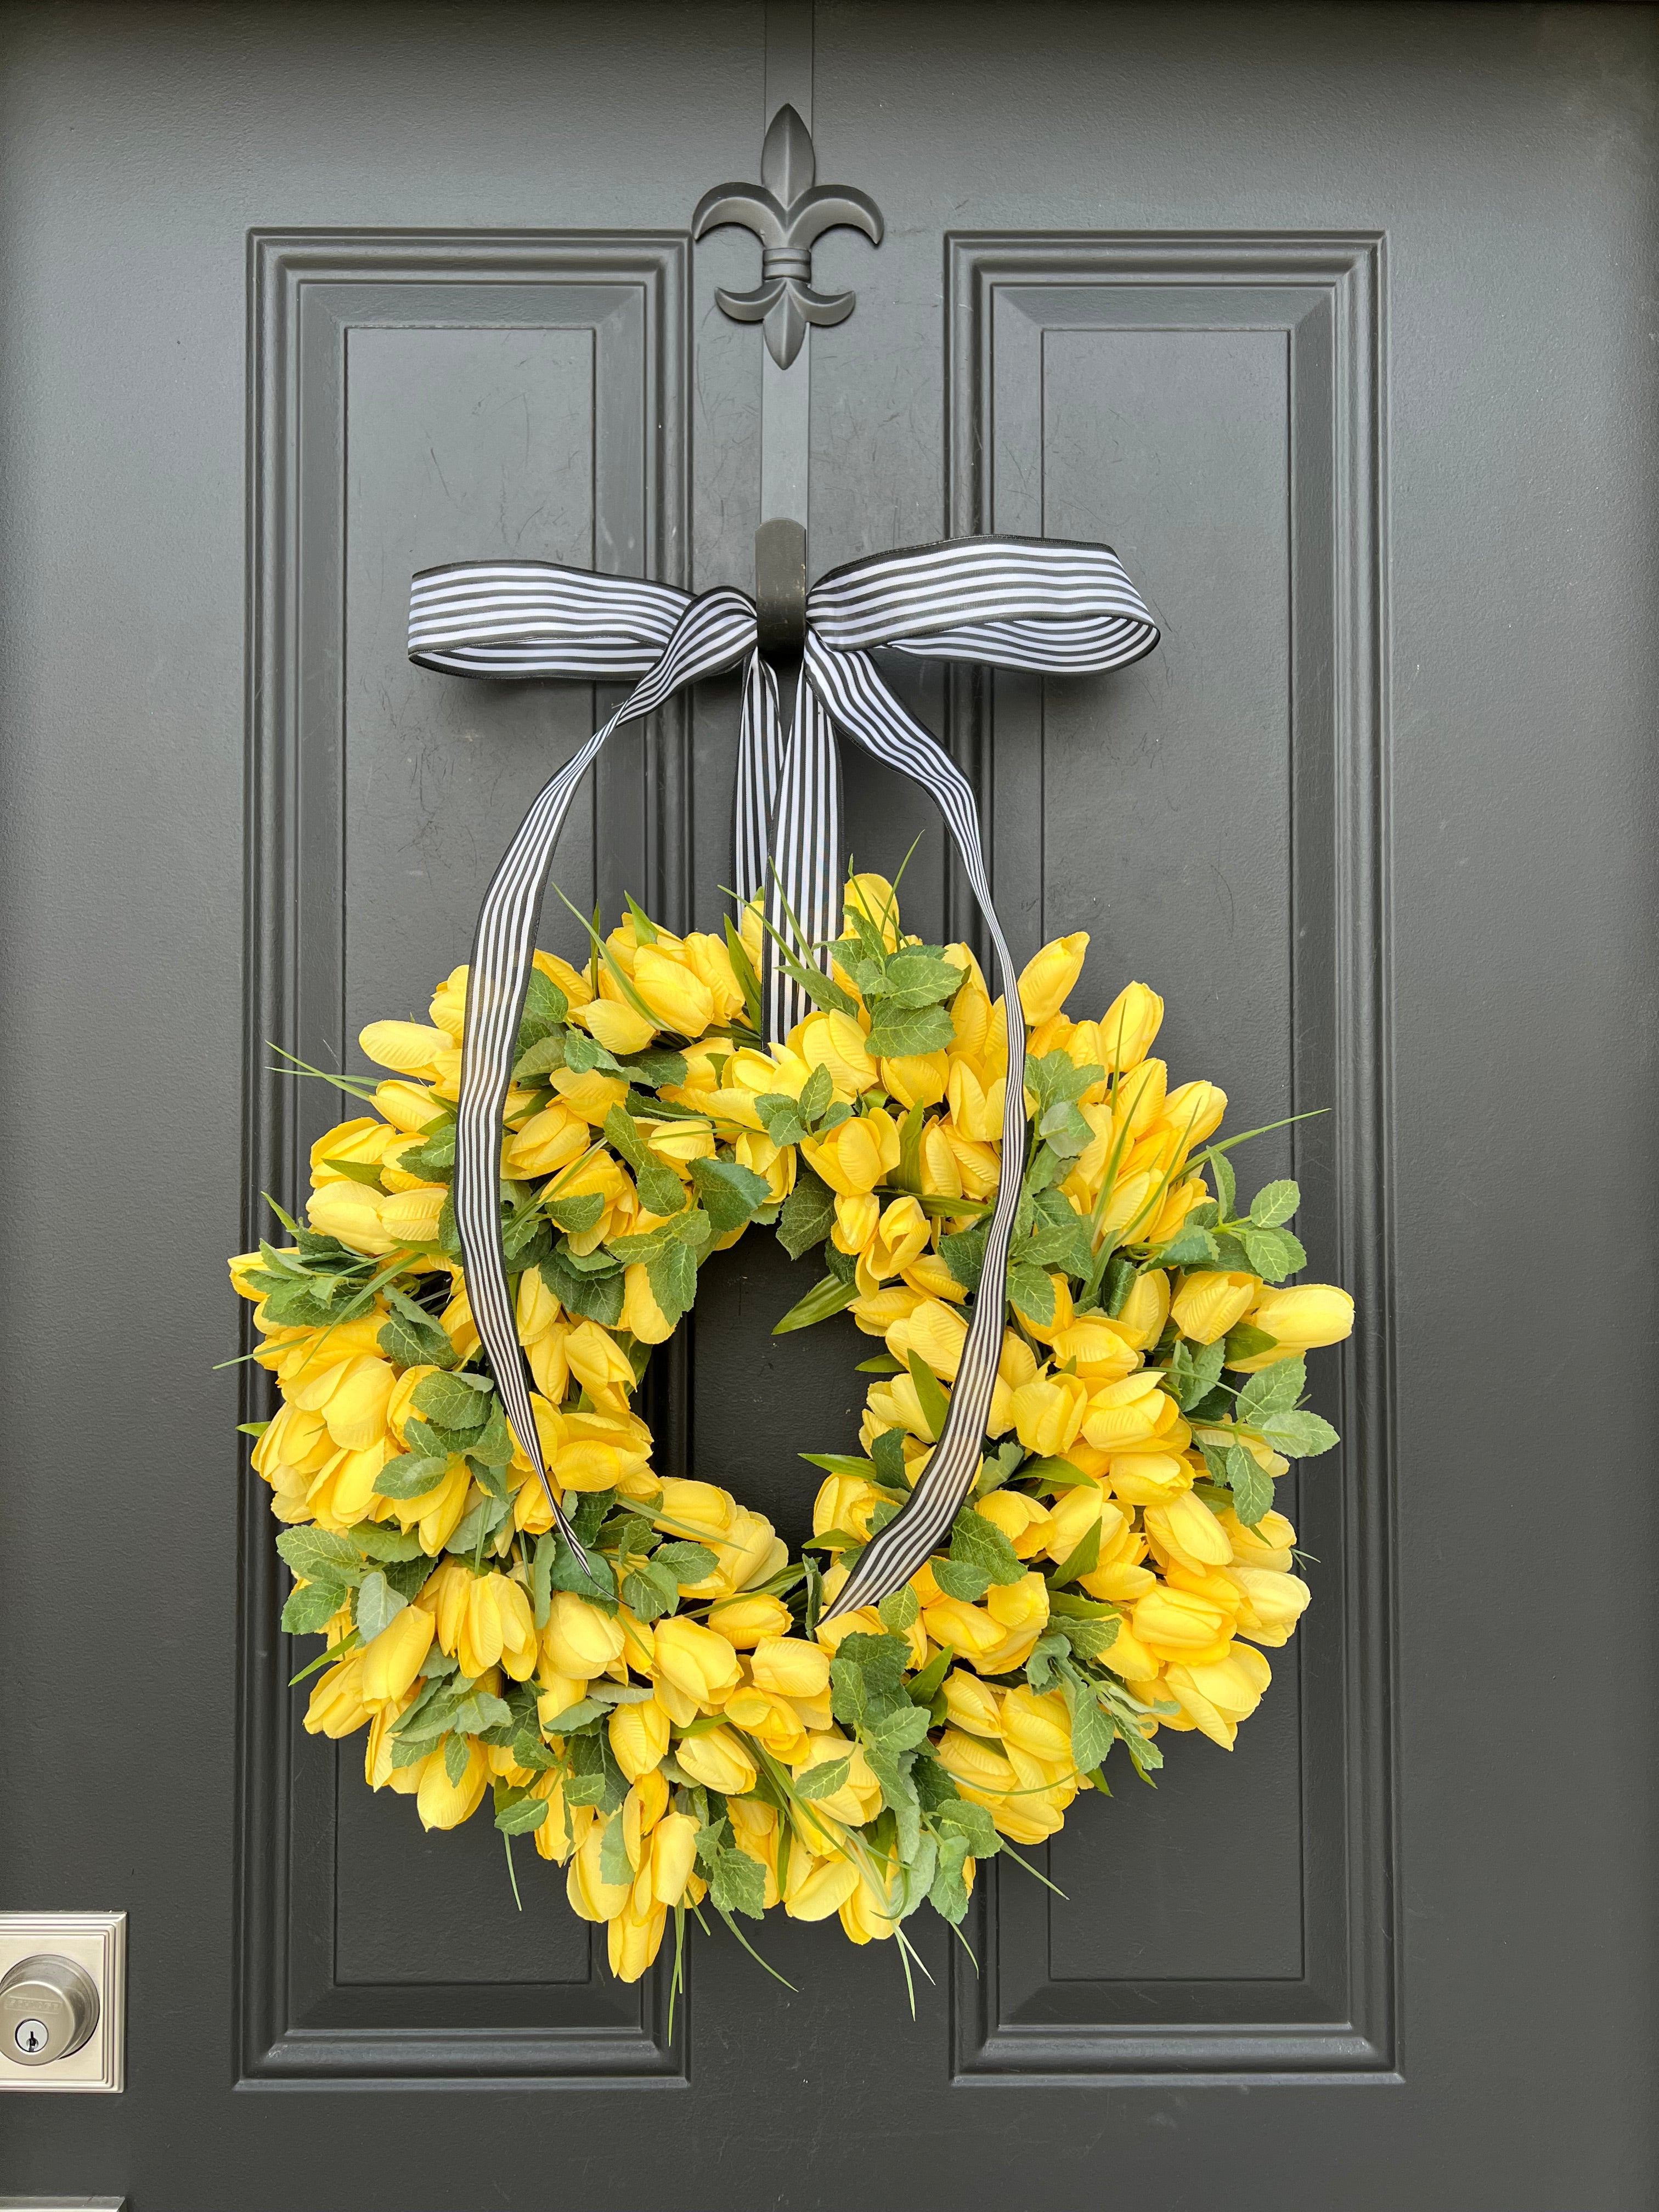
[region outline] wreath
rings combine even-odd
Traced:
[[[1031,1144],[1007,1276],[1009,1310],[979,1475],[943,1547],[891,1596],[820,1624],[864,1547],[900,1510],[942,1430],[975,1297],[1000,1154],[1008,1014],[965,945],[929,945],[902,932],[891,885],[854,876],[827,976],[804,970],[815,1006],[775,1048],[762,1045],[759,913],[716,936],[665,931],[635,905],[581,965],[538,951],[517,1042],[502,1151],[503,1243],[544,1458],[576,1544],[512,1432],[470,1312],[451,1200],[467,969],[440,985],[428,1023],[376,1021],[360,1037],[385,1081],[324,1078],[367,1108],[313,1145],[306,1223],[230,1263],[281,1397],[274,1419],[246,1425],[293,1580],[283,1629],[324,1638],[304,1726],[331,1739],[364,1730],[367,1784],[410,1796],[426,1828],[455,1828],[490,1802],[496,1828],[563,1869],[574,1911],[606,1925],[611,1971],[631,1982],[656,1958],[672,1915],[678,1988],[688,1914],[819,1919],[836,1915],[854,1943],[894,1937],[923,1904],[959,1924],[981,1859],[1050,1837],[1117,1744],[1143,1780],[1162,1765],[1161,1734],[1193,1731],[1231,1749],[1309,1600],[1273,1480],[1338,1438],[1304,1404],[1304,1352],[1348,1335],[1354,1308],[1340,1288],[1285,1281],[1304,1266],[1290,1181],[1237,1198],[1224,1094],[1202,1079],[1169,1088],[1158,995],[1130,981],[1097,1021],[1065,1015],[1089,940],[1081,932],[1044,946],[1019,977]],[[821,1453],[812,1539],[795,1559],[767,1519],[712,1482],[658,1477],[635,1396],[650,1355],[691,1307],[708,1255],[768,1225],[793,1259],[817,1251],[823,1273],[774,1333],[848,1312],[876,1345],[857,1455]]]

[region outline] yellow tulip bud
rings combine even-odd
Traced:
[[[1018,1686],[1006,1692],[1002,1701],[1003,1737],[1010,1748],[1017,1747],[1069,1771],[1073,1764],[1071,1723],[1063,1697],[1055,1691],[1040,1696],[1026,1686]]]
[[[364,1255],[378,1255],[391,1250],[396,1240],[382,1222],[381,1210],[387,1202],[386,1195],[353,1180],[326,1182],[309,1197],[307,1206],[307,1223],[319,1234],[331,1236]]]
[[[757,1595],[731,1599],[710,1607],[706,1625],[739,1650],[753,1649],[764,1640],[787,1638],[791,1623],[789,1610],[774,1595]]]
[[[729,1796],[744,1795],[753,1789],[757,1778],[757,1767],[738,1736],[724,1725],[704,1735],[683,1736],[674,1747],[679,1766],[694,1779]]]
[[[1237,1372],[1254,1372],[1291,1355],[1344,1341],[1352,1332],[1355,1306],[1350,1294],[1339,1287],[1316,1283],[1287,1287],[1263,1286],[1246,1317],[1249,1324],[1275,1339],[1272,1350],[1232,1364]]]
[[[468,1759],[459,1783],[451,1783],[447,1773],[445,1746],[440,1746],[421,1764],[416,1796],[417,1811],[424,1828],[447,1830],[458,1826],[471,1816],[482,1802],[489,1777],[489,1763],[477,1739],[468,1737]]]
[[[1157,1374],[1140,1370],[1118,1382],[1097,1387],[1090,1392],[1081,1430],[1085,1441],[1109,1454],[1131,1448],[1166,1434],[1180,1419],[1176,1401],[1159,1389]]]
[[[1188,1489],[1165,1504],[1147,1505],[1142,1516],[1147,1534],[1165,1554],[1194,1574],[1202,1575],[1211,1568],[1231,1563],[1232,1546],[1218,1517]]]
[[[652,1894],[659,1905],[667,1908],[680,1903],[696,1864],[697,1821],[689,1814],[675,1813],[662,1817],[652,1832],[649,1865]]]
[[[942,1684],[948,1719],[954,1727],[972,1735],[994,1739],[1000,1736],[1002,1730],[1000,1695],[996,1690],[974,1675],[953,1668]]]
[[[842,1122],[822,1138],[805,1139],[800,1148],[802,1157],[833,1192],[851,1197],[871,1190],[900,1163],[900,1141],[897,1126],[884,1110],[878,1109]]]
[[[402,1698],[416,1677],[432,1643],[435,1626],[432,1615],[416,1605],[404,1605],[390,1622],[363,1647],[361,1693],[366,1705],[377,1705]]]
[[[396,1020],[374,1022],[360,1031],[358,1042],[365,1056],[382,1066],[417,1077],[430,1076],[436,1054],[451,1049],[454,1041],[443,1029]]]
[[[1030,1558],[1043,1548],[1050,1515],[1048,1507],[1024,1492],[1000,1487],[979,1502],[975,1509],[980,1516],[989,1521],[1007,1537],[1018,1557]]]
[[[1083,1381],[1091,1386],[1121,1381],[1140,1364],[1138,1354],[1115,1325],[1101,1317],[1088,1316],[1056,1331],[1052,1340],[1052,1350],[1056,1364],[1070,1366]]]
[[[700,978],[682,949],[676,952],[666,951],[660,945],[642,946],[635,955],[633,981],[636,990],[660,1026],[688,1038],[699,1037],[715,1018],[714,994]]]
[[[1245,1316],[1261,1286],[1253,1274],[1216,1271],[1187,1274],[1172,1302],[1170,1314],[1181,1333],[1194,1342],[1207,1345],[1219,1340]]]
[[[855,1865],[843,1856],[815,1859],[806,1850],[799,1850],[792,1854],[784,1901],[785,1911],[791,1917],[802,1921],[821,1921],[835,1914],[859,1885],[860,1877]]]
[[[607,1954],[611,1972],[617,1981],[626,1984],[637,1981],[653,1963],[662,1943],[666,1926],[666,1910],[647,1901],[637,1909],[633,1899],[622,1913],[611,1918],[607,1928]]]
[[[587,1680],[603,1673],[623,1653],[623,1632],[618,1622],[573,1592],[559,1591],[553,1593],[548,1620],[541,1638],[542,1650],[550,1668],[562,1674]]]
[[[391,1146],[398,1140],[399,1133],[383,1121],[371,1117],[357,1117],[331,1128],[311,1146],[309,1158],[313,1189],[336,1181],[353,1181],[334,1162],[368,1165],[380,1165]],[[264,1266],[261,1255],[247,1255],[252,1266]]]
[[[879,1083],[878,1065],[868,1054],[865,1031],[852,1016],[833,1010],[817,1012],[807,1017],[790,1036],[789,1044],[808,1065],[809,1070],[822,1066],[829,1070],[836,1096],[848,1102]]]
[[[1237,1586],[1245,1601],[1238,1615],[1238,1632],[1276,1647],[1286,1641],[1312,1596],[1308,1585],[1294,1574],[1236,1563],[1225,1570],[1229,1579]]]
[[[820,1647],[794,1636],[779,1635],[763,1638],[756,1644],[750,1662],[750,1674],[757,1686],[781,1696],[811,1698],[823,1695],[829,1685],[830,1655]]]
[[[896,950],[901,941],[898,903],[895,886],[884,877],[874,872],[857,872],[848,877],[843,891],[843,914],[847,917],[845,934],[852,933],[852,918],[855,914],[880,931],[887,950]]]
[[[669,1748],[670,1717],[654,1698],[618,1705],[611,1713],[607,1727],[612,1752],[623,1775],[631,1783],[656,1768]]]
[[[723,1537],[730,1528],[737,1510],[732,1496],[712,1484],[666,1476],[660,1481],[661,1500],[656,1524],[672,1536],[690,1538],[706,1542]]]
[[[397,1377],[389,1362],[375,1357],[359,1356],[326,1365],[314,1359],[309,1368],[284,1385],[289,1401],[305,1411],[320,1413],[335,1444],[345,1449],[360,1449],[380,1441],[386,1431],[386,1414]]]
[[[362,1651],[336,1663],[322,1674],[312,1691],[303,1725],[307,1732],[337,1739],[353,1732],[372,1717],[363,1697]]]
[[[1109,1478],[1114,1494],[1129,1506],[1165,1504],[1191,1486],[1195,1476],[1192,1464],[1176,1454],[1156,1451],[1115,1452],[1109,1462]]]
[[[1035,1378],[1013,1392],[1012,1407],[1017,1434],[1028,1450],[1047,1456],[1060,1455],[1079,1433],[1091,1403],[1087,1386],[1076,1376],[1061,1375]]]
[[[858,1884],[838,1908],[843,1930],[849,1940],[857,1945],[891,1938],[898,1923],[898,1901],[892,1877],[896,1869],[890,1859],[883,1864],[877,1880],[872,1881],[869,1868],[862,1869]]]
[[[622,1104],[629,1087],[624,1079],[607,1075],[596,1069],[579,1073],[567,1066],[553,1071],[552,1085],[567,1104],[588,1123],[600,1127],[612,1107]],[[564,1187],[574,1191],[574,1183]]]
[[[970,1794],[1005,1791],[1018,1786],[1017,1773],[1006,1758],[988,1741],[952,1727],[945,1729],[939,1741],[934,1756],[958,1784],[966,1787]]]
[[[632,1006],[608,997],[599,997],[573,1013],[571,1019],[583,1026],[598,1042],[612,1054],[627,1054],[643,1050],[657,1034],[656,1024]]]
[[[672,1615],[656,1624],[654,1665],[658,1672],[690,1698],[711,1709],[718,1707],[741,1677],[741,1667],[730,1641],[682,1615]]]
[[[1224,1119],[1227,1103],[1227,1095],[1212,1083],[1199,1080],[1186,1084],[1166,1095],[1163,1119],[1177,1136],[1182,1155],[1212,1134]]]
[[[925,1607],[921,1616],[927,1634],[938,1645],[952,1644],[961,1659],[971,1664],[1003,1642],[1004,1630],[983,1608],[962,1600],[941,1596]]]
[[[597,1822],[589,1831],[570,1860],[567,1877],[567,1895],[572,1909],[579,1917],[592,1923],[612,1920],[626,1907],[632,1884],[606,1881],[600,1869],[605,1826]]]
[[[503,1159],[507,1173],[523,1180],[552,1173],[568,1165],[586,1152],[592,1137],[588,1123],[562,1099],[555,1099],[509,1136]]]
[[[937,1104],[945,1097],[949,1069],[948,1054],[942,1050],[925,1054],[886,1058],[878,1062],[882,1086],[906,1109]]]
[[[1148,1653],[1159,1659],[1187,1662],[1195,1654],[1206,1654],[1228,1635],[1228,1618],[1223,1608],[1191,1593],[1160,1586],[1136,1602],[1129,1620],[1134,1635]]]
[[[425,1130],[435,1121],[445,1118],[443,1104],[427,1086],[409,1080],[394,1079],[377,1085],[373,1103],[383,1119],[407,1133],[415,1133]]]
[[[1099,1027],[1103,1063],[1109,1073],[1120,1073],[1136,1067],[1146,1057],[1162,1025],[1164,1000],[1141,983],[1131,982],[1121,992],[1101,1018]]]
[[[725,1710],[726,1718],[775,1757],[790,1762],[804,1755],[807,1741],[806,1731],[793,1703],[751,1684],[740,1684],[726,1700]]]
[[[1090,939],[1087,932],[1079,932],[1053,941],[1042,948],[1026,966],[1019,976],[1018,992],[1027,1024],[1034,1027],[1052,1018],[1060,1010],[1081,973]]]
[[[814,1812],[848,1826],[857,1826],[875,1817],[881,1806],[881,1790],[860,1747],[834,1730],[811,1735],[805,1755],[792,1769],[796,1781],[818,1767],[848,1759],[848,1773],[839,1788],[826,1796],[810,1801]]]

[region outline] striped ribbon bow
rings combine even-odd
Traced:
[[[1010,1019],[1000,1172],[976,1301],[943,1431],[901,1513],[867,1546],[824,1619],[872,1603],[903,1586],[944,1538],[977,1474],[1005,1327],[1006,1267],[1025,1158],[1024,1051],[1016,974],[990,893],[973,793],[959,769],[887,687],[869,649],[1062,673],[1100,672],[1134,661],[1156,646],[1159,631],[1115,555],[1106,546],[986,537],[889,553],[832,570],[811,588],[793,726],[784,739],[775,674],[758,653],[757,606],[744,593],[724,586],[694,597],[670,586],[532,561],[454,562],[421,573],[412,581],[409,652],[413,661],[438,672],[489,678],[638,679],[632,692],[540,792],[492,879],[480,913],[467,989],[453,1200],[470,1304],[514,1433],[547,1490],[562,1531],[580,1553],[547,1478],[506,1274],[499,1205],[502,1116],[533,953],[533,933],[555,848],[577,784],[617,727],[654,712],[684,685],[744,664],[744,694],[736,801],[737,894],[763,893],[773,930],[820,948],[840,932],[838,730],[930,792],[946,821],[994,947]],[[768,1036],[783,1039],[810,1002],[779,964],[769,962],[763,987]]]

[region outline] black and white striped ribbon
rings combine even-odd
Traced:
[[[945,1535],[977,1473],[1005,1327],[1006,1265],[1025,1159],[1024,1036],[1016,972],[992,901],[972,791],[958,768],[890,690],[868,653],[872,647],[1048,672],[1098,672],[1137,660],[1157,644],[1159,631],[1113,552],[1103,546],[988,537],[885,554],[830,572],[808,594],[806,643],[790,732],[783,738],[775,678],[758,654],[754,603],[726,586],[693,598],[672,587],[531,562],[456,562],[416,575],[411,592],[410,657],[430,669],[469,676],[605,680],[639,677],[635,690],[540,793],[492,880],[481,912],[469,976],[453,1195],[470,1304],[514,1432],[541,1479],[567,1538],[537,1433],[501,1246],[500,1178],[502,1114],[532,961],[534,928],[555,847],[577,783],[616,727],[658,709],[677,689],[745,662],[736,805],[737,890],[744,900],[763,889],[773,927],[811,959],[838,931],[841,880],[836,728],[932,793],[946,821],[993,945],[1007,1011],[1007,1069],[1000,1172],[977,1298],[944,1428],[902,1512],[866,1548],[824,1619],[872,1603],[907,1583]],[[769,962],[763,1015],[769,1041],[781,1041],[811,1005],[801,988]]]

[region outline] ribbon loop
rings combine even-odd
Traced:
[[[502,1115],[532,961],[533,933],[552,855],[577,784],[617,726],[656,710],[680,688],[745,661],[736,807],[736,890],[745,902],[763,891],[770,929],[808,961],[824,958],[840,919],[840,785],[836,729],[931,792],[946,821],[994,948],[1007,1012],[1007,1069],[1000,1171],[976,1303],[944,1429],[902,1512],[866,1548],[824,1619],[874,1602],[908,1582],[944,1536],[976,1476],[1004,1330],[1007,1259],[1022,1185],[1026,1140],[1023,1031],[1015,969],[991,896],[973,792],[958,768],[885,684],[869,649],[1060,673],[1099,672],[1138,659],[1158,643],[1158,626],[1109,547],[1017,538],[969,538],[873,556],[828,574],[807,594],[805,650],[786,742],[775,674],[758,653],[755,603],[727,586],[693,598],[670,586],[530,562],[465,562],[421,573],[411,588],[410,657],[436,672],[479,677],[637,681],[625,702],[551,779],[536,799],[491,882],[481,911],[468,984],[453,1201],[471,1306],[514,1432],[544,1484],[562,1533],[580,1555],[544,1467],[504,1266],[499,1193]],[[781,1042],[811,1006],[805,989],[769,958],[762,1014],[769,1039]]]

